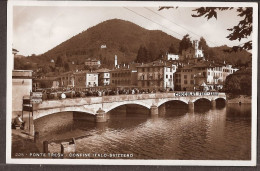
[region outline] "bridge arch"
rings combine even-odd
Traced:
[[[111,104],[113,105],[106,106],[102,109],[106,112],[108,112],[120,106],[126,105],[128,104],[139,105],[144,107],[148,109],[150,109],[152,105],[153,104],[148,104],[141,101],[120,101],[122,102],[118,102]]]
[[[188,100],[182,99],[164,99],[160,100],[158,104],[157,103],[158,107],[168,102],[173,101],[177,101],[182,102],[186,104],[188,104]]]
[[[222,100],[226,101],[226,98],[222,97],[218,97],[213,100]]]
[[[200,100],[205,100],[209,102],[212,102],[210,101],[214,99],[211,99],[203,97],[199,97],[192,100],[193,104],[194,103]]]
[[[33,119],[35,120],[43,117],[46,116],[59,113],[64,112],[82,112],[88,114],[95,115],[96,113],[96,111],[92,109],[88,108],[86,108],[82,106],[83,107],[65,107],[49,109],[39,110],[34,111],[34,114]]]

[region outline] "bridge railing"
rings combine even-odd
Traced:
[[[215,96],[214,99],[217,96],[221,98],[226,98],[225,93],[213,92],[188,92],[174,91],[176,92],[160,93],[140,94],[127,94],[104,96],[97,97],[71,98],[56,100],[55,99],[44,101],[40,104],[36,105],[34,105],[34,109],[42,109],[59,107],[74,106],[78,106],[94,104],[108,103],[112,102],[131,101],[138,100],[153,99],[157,99],[172,98],[177,97],[175,98],[189,97],[193,97],[195,98],[199,96],[203,98],[210,98],[210,96]]]
[[[140,97],[141,94],[142,98],[156,98],[158,97],[153,97],[154,95],[168,97],[172,97],[172,96],[176,97],[180,97],[197,96],[216,96],[220,95],[221,96],[225,96],[225,93],[217,92],[204,92],[196,91],[192,92],[184,91],[167,91],[169,92],[165,92],[147,93],[143,93],[125,94],[121,94],[107,95],[101,94],[98,96],[81,96],[69,95],[71,96],[64,98],[67,99],[72,99],[83,98],[87,98],[104,97],[104,99],[107,99],[109,97],[113,97],[118,96],[122,97],[123,96],[136,97]],[[65,100],[62,98],[56,95],[56,96],[52,98],[49,98],[43,97],[44,102],[45,101],[61,100]]]

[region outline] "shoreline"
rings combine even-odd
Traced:
[[[251,104],[251,96],[243,95],[232,95],[228,94],[230,95],[227,94],[227,103],[230,104]]]

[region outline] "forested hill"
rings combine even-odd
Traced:
[[[180,40],[173,37],[159,30],[148,30],[128,21],[117,19],[111,19],[113,20],[108,20],[90,28],[69,39],[45,53],[38,56],[33,56],[23,59],[25,62],[21,60],[16,62],[17,69],[25,69],[22,64],[28,62],[40,66],[44,66],[49,63],[53,58],[55,62],[59,56],[64,60],[62,61],[69,63],[73,61],[77,64],[82,64],[88,58],[92,58],[101,59],[102,64],[106,63],[112,65],[116,54],[118,57],[118,63],[126,62],[126,63],[135,61],[140,47],[141,46],[145,47],[148,52],[149,60],[153,60],[164,54],[168,51],[170,46],[173,46],[175,50],[179,49]],[[222,61],[224,60],[231,64],[246,63],[251,60],[251,54],[245,51],[234,53],[226,53],[222,50],[230,48],[226,46],[212,48],[208,47],[207,52],[207,58],[210,60],[218,60]],[[31,68],[28,65],[26,69]],[[101,48],[102,44],[105,48]],[[203,50],[206,54],[206,49]]]
[[[127,62],[134,61],[136,57],[138,50],[141,45],[145,46],[149,51],[153,54],[154,58],[158,56],[160,51],[167,51],[170,45],[173,44],[178,48],[179,44],[179,40],[161,31],[155,30],[148,30],[141,27],[133,23],[127,21],[116,19],[112,19],[101,23],[82,32],[45,53],[37,58],[47,60],[45,61],[50,61],[50,59],[55,59],[59,56],[66,57],[70,60],[77,60],[81,61],[87,58],[94,58],[103,59],[105,58],[112,61],[114,60],[114,56],[117,55],[120,62]],[[101,48],[102,45],[106,45],[106,48]]]

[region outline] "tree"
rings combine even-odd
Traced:
[[[156,42],[150,42],[147,49],[148,55],[147,53],[147,58],[146,62],[149,62],[154,60],[158,58],[157,57],[159,52],[158,48],[159,50],[159,48]]]
[[[136,57],[136,62],[140,63],[145,62],[149,61],[148,60],[148,53],[147,49],[143,46],[141,45],[138,51],[137,58]]]
[[[183,50],[185,50],[189,48],[190,47],[192,47],[192,43],[190,39],[189,34],[186,34],[182,39],[179,44],[179,54],[181,54]]]
[[[58,55],[55,65],[57,67],[63,67],[63,61],[61,57],[59,56]]]
[[[243,7],[239,7],[236,11],[238,12],[238,16],[241,17],[245,17],[241,20],[240,20],[238,24],[232,28],[227,29],[228,31],[232,31],[231,32],[227,37],[229,40],[234,41],[232,40],[237,40],[241,41],[241,39],[247,38],[251,35],[252,31],[252,25],[253,9],[252,7],[248,7],[244,8]],[[213,17],[217,19],[217,10],[219,10],[220,11],[234,9],[231,7],[201,7],[194,10],[192,10],[197,12],[197,14],[192,14],[192,17],[199,17],[203,16],[207,18],[207,19],[211,19]],[[242,44],[242,46],[233,46],[232,50],[234,51],[241,50],[251,50],[252,48],[252,41],[248,41],[248,42]]]
[[[70,71],[70,67],[68,63],[66,62],[65,61],[64,67],[65,71]]]
[[[231,41],[235,40],[239,40],[240,41],[247,38],[251,35],[252,31],[252,26],[253,8],[251,7],[240,7],[235,10],[238,12],[238,16],[242,18],[237,25],[233,26],[233,28],[228,28],[227,30],[232,32],[226,37]],[[190,16],[195,17],[201,17],[203,16],[209,20],[213,17],[217,19],[217,15],[218,11],[230,10],[234,8],[232,7],[201,7],[193,10],[198,14],[193,14]],[[252,48],[252,42],[251,40],[236,46],[233,46],[231,51],[246,50],[251,50]],[[160,7],[159,10],[168,9],[173,8],[175,7]]]
[[[176,54],[177,52],[177,51],[173,44],[172,43],[168,50],[169,54],[170,53]]]
[[[206,40],[202,37],[201,36],[199,43],[199,49],[202,49],[204,54],[204,56],[207,60],[209,56],[209,46],[207,44]]]

